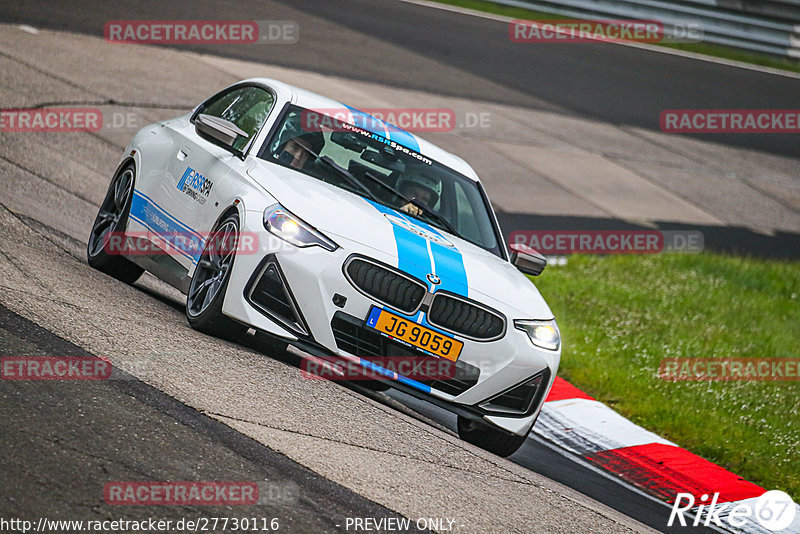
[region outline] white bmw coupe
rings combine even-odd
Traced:
[[[560,358],[560,334],[551,311],[526,274],[539,275],[546,262],[535,250],[516,245],[507,247],[486,194],[476,173],[462,159],[390,124],[322,96],[270,79],[249,79],[227,87],[182,117],[147,126],[137,133],[125,151],[91,231],[88,246],[89,265],[130,284],[146,270],[186,293],[186,315],[191,326],[210,335],[233,338],[250,328],[303,350],[313,358],[343,361],[372,373],[377,387],[391,386],[457,413],[461,438],[507,457],[521,446],[533,425],[557,371]],[[410,365],[390,366],[397,359]]]

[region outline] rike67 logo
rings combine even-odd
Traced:
[[[759,526],[771,532],[780,532],[793,525],[797,511],[797,507],[790,496],[783,491],[773,490],[766,492],[758,498],[749,499],[741,501],[718,503],[720,493],[715,493],[709,501],[709,494],[703,494],[697,503],[693,494],[678,492],[666,526],[672,527],[676,523],[681,526],[716,526],[726,529],[751,531],[753,526]]]

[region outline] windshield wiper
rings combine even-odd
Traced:
[[[391,186],[385,183],[377,177],[366,171],[364,176],[395,195],[406,202],[415,206],[445,227],[445,229],[454,235],[461,237],[453,225],[448,220],[438,213],[434,211],[415,199],[410,199]],[[317,160],[322,162],[346,179],[353,185],[362,191],[374,201],[383,204],[383,203],[371,190],[346,169],[338,165],[328,156],[320,156],[309,151]]]
[[[353,185],[354,185],[370,197],[373,201],[380,202],[380,201],[373,192],[346,169],[338,165],[328,156],[321,157],[317,156],[317,160],[322,162],[335,171]]]
[[[410,199],[391,186],[385,183],[379,178],[371,174],[371,171],[367,171],[363,174],[372,181],[400,198],[406,202],[413,205],[421,210],[426,214],[433,218],[444,226],[446,230],[455,235],[461,237],[453,225],[446,218],[415,199]]]

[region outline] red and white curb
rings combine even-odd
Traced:
[[[789,526],[776,531],[768,529],[770,510],[760,510],[762,521],[755,517],[756,503],[766,490],[709,461],[704,459],[637,425],[557,376],[533,430],[535,434],[559,448],[579,457],[628,484],[661,501],[673,505],[679,493],[690,494],[698,506],[693,507],[692,522],[686,513],[687,525],[691,526],[696,516],[699,524],[705,526],[714,495],[718,494],[714,509],[726,508],[718,514],[724,532],[800,534],[800,504],[790,503],[794,508],[794,519]],[[736,527],[731,525],[728,514],[738,506],[740,510],[734,523]],[[677,504],[685,506],[692,501],[686,496]],[[715,527],[713,517],[707,525]],[[744,513],[744,507],[751,511],[749,515]],[[782,511],[791,516],[791,509]],[[676,519],[673,525],[681,524]]]

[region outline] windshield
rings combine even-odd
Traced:
[[[405,146],[362,128],[338,120],[328,115],[296,106],[289,106],[260,155],[264,159],[293,169],[399,211],[473,243],[503,258],[495,225],[485,196],[477,183],[441,164]]]

